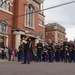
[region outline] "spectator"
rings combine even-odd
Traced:
[[[14,62],[15,52],[13,49],[11,54],[12,58],[12,62],[13,60]]]

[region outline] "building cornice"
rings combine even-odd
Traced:
[[[9,33],[0,32],[0,35],[5,36],[5,35],[9,35]]]
[[[20,35],[22,34],[25,35],[27,34],[29,36],[37,39],[38,38],[40,37],[40,33],[28,31],[23,29],[17,28],[18,29],[14,29],[12,30],[13,34]]]
[[[31,0],[27,0],[27,3],[24,5],[27,5],[32,4],[36,9],[36,6],[39,10],[39,3],[38,5],[35,1]]]
[[[54,27],[52,26],[57,26],[64,29],[65,31],[65,27],[64,27],[56,22],[54,23],[50,23],[45,25],[45,27],[52,27],[50,26]]]
[[[32,0],[39,4],[43,3],[45,1],[43,0]]]
[[[44,17],[46,16],[44,14],[39,12],[39,16],[40,15]]]
[[[13,15],[13,13],[8,11],[1,8],[0,7],[0,11],[2,11],[9,14]]]
[[[47,32],[56,31],[60,32],[64,34],[66,34],[66,33],[56,29],[52,30],[48,30],[44,32]]]

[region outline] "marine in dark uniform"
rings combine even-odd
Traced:
[[[7,49],[8,49],[8,61],[11,61],[11,47],[9,45]]]
[[[30,63],[28,60],[28,55],[29,45],[28,41],[27,41],[29,37],[28,36],[24,38],[23,43],[24,55],[24,59],[23,64],[27,64],[26,63],[27,60],[29,65]],[[30,57],[30,56],[29,55],[29,57]]]
[[[48,56],[49,62],[53,62],[53,45],[50,40],[47,47],[48,52]]]
[[[75,46],[74,44],[73,55],[73,60],[75,63]]]
[[[60,48],[58,44],[56,44],[55,47],[55,60],[56,62],[60,62]]]
[[[72,62],[73,58],[73,57],[74,45],[72,41],[70,42],[69,43],[69,52],[70,62]]]
[[[22,56],[23,46],[24,45],[20,44],[18,50],[18,61],[22,61]]]
[[[37,49],[37,62],[40,61],[41,63],[41,53],[43,50],[43,45],[39,39],[39,42],[36,47]]]
[[[63,42],[60,46],[60,58],[62,62],[64,59],[64,51]]]
[[[47,44],[45,44],[45,46],[43,48],[43,60],[44,62],[47,61],[47,56],[48,58],[47,51]]]
[[[66,40],[63,44],[64,48],[64,62],[65,62],[69,61],[70,63],[69,51],[69,44]]]
[[[29,46],[28,55],[29,59],[28,57],[29,60],[30,61],[28,62],[33,61],[33,49],[31,39],[30,37],[28,40]]]

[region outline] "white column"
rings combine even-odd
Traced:
[[[55,43],[59,42],[58,41],[58,32],[56,30],[55,35]]]
[[[20,39],[21,41],[20,34],[16,34],[16,46],[15,47],[18,51],[18,47],[20,44]]]
[[[39,41],[39,39],[35,39],[35,46]]]
[[[43,2],[42,4],[42,11],[44,9]]]
[[[8,35],[6,38],[6,45],[8,48]]]

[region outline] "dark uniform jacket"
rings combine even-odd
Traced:
[[[63,43],[64,47],[64,53],[66,53],[66,55],[69,55],[69,43],[68,42],[65,42]]]
[[[38,43],[37,46],[37,52],[41,52],[43,50],[43,46],[42,43]]]
[[[62,44],[60,47],[60,52],[63,53],[64,51],[64,46]]]
[[[69,51],[72,52],[73,52],[74,48],[74,45],[73,44],[69,44]]]
[[[60,50],[60,49],[59,45],[56,45],[55,48],[55,52],[59,52]]]
[[[24,50],[29,50],[29,43],[27,42],[28,43],[23,43],[24,45]]]
[[[49,43],[47,47],[48,52],[52,52],[53,50],[53,44],[51,43]]]

